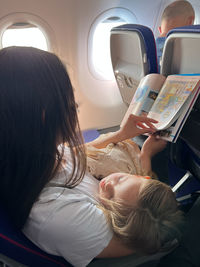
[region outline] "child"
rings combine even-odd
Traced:
[[[174,194],[169,186],[157,180],[151,179],[149,177],[134,175],[123,173],[114,173],[101,180],[99,187],[99,196],[108,219],[115,234],[125,245],[137,253],[144,255],[160,252],[168,252],[176,245],[179,238],[180,238],[179,225],[182,221],[183,217],[181,212],[178,208],[177,202]]]
[[[169,251],[178,241],[174,238],[179,236],[179,232],[177,226],[181,220],[181,213],[177,208],[177,203],[174,194],[169,186],[159,181],[150,179],[150,175],[155,177],[151,169],[151,158],[165,147],[166,141],[157,138],[154,134],[145,141],[141,150],[131,139],[126,140],[115,144],[111,143],[104,148],[98,149],[91,145],[87,145],[87,164],[89,172],[94,176],[101,181],[99,185],[99,197],[103,206],[103,209],[109,221],[116,236],[128,247],[141,254],[148,254],[155,253],[159,251]],[[98,138],[104,138],[104,135]]]

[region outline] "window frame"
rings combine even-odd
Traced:
[[[98,69],[92,57],[93,53],[93,38],[98,25],[106,20],[107,20],[113,17],[117,17],[126,23],[129,23],[138,24],[138,19],[134,13],[128,9],[120,7],[116,7],[118,8],[112,8],[107,10],[103,12],[95,18],[95,19],[91,25],[88,37],[88,50],[87,52],[88,68],[90,72],[95,79],[102,80],[113,81],[114,79],[114,73],[112,79],[107,77],[98,71]]]
[[[11,13],[0,19],[0,49],[4,48],[3,47],[2,42],[2,38],[5,31],[11,26],[16,23],[25,23],[32,24],[38,28],[43,34],[45,38],[47,43],[47,47],[48,51],[56,53],[57,49],[57,47],[55,35],[49,24],[38,16],[33,14],[20,12],[16,12],[18,13]]]

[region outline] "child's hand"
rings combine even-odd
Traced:
[[[155,125],[154,127],[153,123],[157,123],[157,121],[153,119],[142,116],[136,116],[132,114],[131,113],[123,127],[119,130],[119,132],[122,138],[120,139],[124,140],[135,137],[136,136],[141,135],[145,133],[154,133],[156,130]]]
[[[147,157],[151,158],[156,154],[162,151],[166,146],[167,142],[164,140],[157,137],[155,133],[154,135],[149,136],[144,143],[141,150],[141,153]]]
[[[113,143],[115,144],[122,141],[126,140],[145,133],[152,133],[156,132],[156,127],[152,124],[158,122],[154,120],[153,119],[141,116],[136,116],[131,114],[126,122],[123,127],[119,130],[108,135],[106,135],[102,138],[97,138],[97,139],[90,142],[90,145],[100,149],[106,147],[108,144]]]

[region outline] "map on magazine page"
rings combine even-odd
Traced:
[[[159,121],[159,122],[156,126],[156,128],[160,129],[164,129],[168,127],[176,120],[180,110],[182,106],[186,100],[193,90],[194,88],[194,82],[188,81],[179,81],[177,82],[172,80],[167,82],[162,89],[162,93],[158,95],[158,96],[147,117],[151,117]]]

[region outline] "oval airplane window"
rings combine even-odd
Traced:
[[[195,11],[195,17],[194,24],[200,24],[200,15],[199,17],[200,11],[200,5],[198,5],[198,6],[193,4],[193,7]]]
[[[126,9],[122,8],[113,8],[103,13],[98,17],[97,17],[92,26],[89,34],[88,51],[88,60],[89,68],[94,77],[98,79],[105,80],[113,80],[114,77],[110,55],[110,32],[111,28],[124,24],[131,23],[139,23],[136,17],[133,13]]]
[[[10,26],[6,28],[2,35],[2,47],[15,46],[30,46],[38,48],[47,51],[48,49],[47,41],[42,31],[36,26],[32,24],[23,22],[18,22],[20,23],[15,23]]]

